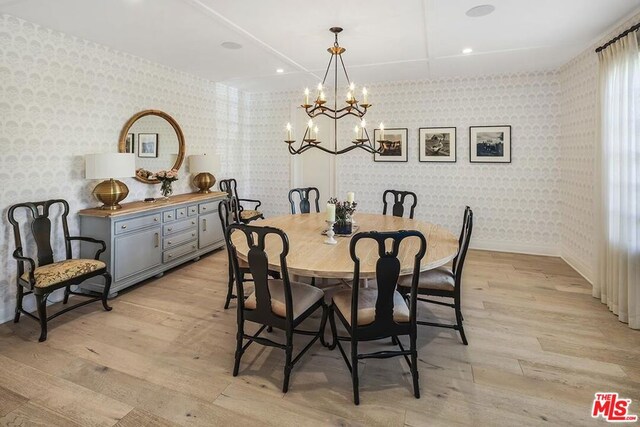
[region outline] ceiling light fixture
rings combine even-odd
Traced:
[[[237,50],[242,48],[243,46],[240,44],[235,42],[227,41],[222,43],[221,42],[221,46],[226,49],[233,50]]]
[[[462,53],[466,55],[472,53],[473,51],[473,49],[471,48],[464,48],[462,51]]]
[[[495,11],[495,6],[494,6],[490,4],[485,4],[483,5],[479,5],[474,7],[470,9],[466,12],[466,15],[473,18],[482,17],[490,14]]]
[[[335,36],[335,43],[327,49],[331,56],[322,82],[318,84],[315,100],[311,101],[309,89],[304,90],[304,101],[302,105],[309,118],[306,129],[301,142],[298,147],[294,148],[295,141],[292,136],[292,128],[289,122],[286,127],[286,141],[290,155],[300,154],[312,148],[316,148],[328,153],[336,155],[345,153],[357,148],[362,149],[370,153],[382,153],[387,150],[397,148],[401,141],[389,141],[384,139],[384,126],[380,122],[380,131],[379,148],[375,149],[375,145],[369,138],[364,117],[368,109],[371,105],[368,100],[368,92],[366,88],[362,88],[362,101],[358,101],[355,96],[355,84],[350,81],[341,55],[347,50],[338,44],[338,35],[343,29],[339,27],[333,27],[329,29]],[[350,116],[360,119],[360,126],[355,125],[355,137],[351,142],[353,144],[338,150],[338,120]],[[334,142],[333,147],[326,148],[322,146],[318,136],[319,127],[315,124],[314,119],[320,116],[325,116],[332,119],[334,128]],[[347,83],[346,106],[338,108],[338,61],[340,64]],[[327,100],[325,94],[325,84],[333,62],[333,89],[334,93],[333,108],[327,106]]]
[[[284,69],[280,68],[279,68],[275,70],[277,71],[275,72],[282,74],[280,73],[284,73]]]

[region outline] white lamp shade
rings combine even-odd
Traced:
[[[101,153],[99,154],[91,154],[85,155],[85,177],[88,179],[102,179],[135,177],[135,154],[131,153]]]
[[[197,174],[205,172],[213,173],[218,171],[220,168],[220,158],[216,155],[204,155],[193,155],[189,156],[189,166],[191,174]]]

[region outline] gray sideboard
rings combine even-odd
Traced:
[[[173,196],[166,201],[158,201],[153,203],[137,202],[122,204],[122,209],[114,211],[95,209],[87,209],[80,211],[80,235],[105,240],[107,247],[106,252],[101,255],[100,259],[106,262],[108,271],[113,275],[111,294],[114,295],[121,290],[148,278],[159,275],[165,271],[225,245],[222,228],[218,214],[218,203],[228,195],[222,192],[213,192],[206,194],[193,193]],[[95,254],[95,245],[81,242],[80,253],[82,258],[92,258]],[[98,279],[94,281],[89,280],[80,285],[84,289],[101,292],[104,284]]]

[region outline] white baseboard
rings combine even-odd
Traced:
[[[585,263],[577,259],[565,254],[560,257],[576,271],[586,280],[593,286],[594,274],[593,268]]]
[[[560,256],[560,252],[556,246],[523,244],[515,242],[494,241],[486,240],[474,240],[472,237],[470,247],[472,249],[487,250],[491,251],[502,252],[518,253],[532,255],[555,256]]]

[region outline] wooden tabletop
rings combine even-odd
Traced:
[[[138,201],[121,204],[122,208],[117,210],[106,210],[98,208],[90,208],[79,211],[79,215],[99,217],[112,217],[146,211],[158,208],[162,208],[183,203],[198,202],[224,198],[228,194],[224,192],[213,192],[207,193],[189,193],[172,196],[167,200],[158,199],[154,202],[150,202]]]
[[[307,277],[352,279],[354,264],[349,253],[350,237],[334,237],[339,242],[334,245],[324,244],[326,237],[320,233],[327,228],[325,213],[312,213],[280,216],[252,222],[251,225],[270,226],[282,229],[288,236],[290,247],[287,262],[289,273]],[[423,233],[427,241],[427,252],[421,263],[421,271],[432,269],[446,264],[456,256],[458,248],[458,238],[443,227],[421,221],[377,214],[356,213],[355,219],[360,231],[384,231],[417,230]],[[375,263],[378,257],[377,243],[368,239],[358,242],[357,254],[361,260],[361,278],[375,278]],[[412,274],[413,262],[419,243],[418,238],[407,238],[401,246],[399,256],[401,264],[401,274]],[[267,250],[270,268],[280,270],[279,255],[282,249],[278,236],[271,236],[271,240],[267,239]],[[233,241],[237,248],[239,257],[246,261],[248,249],[245,236],[236,231],[232,237]]]

